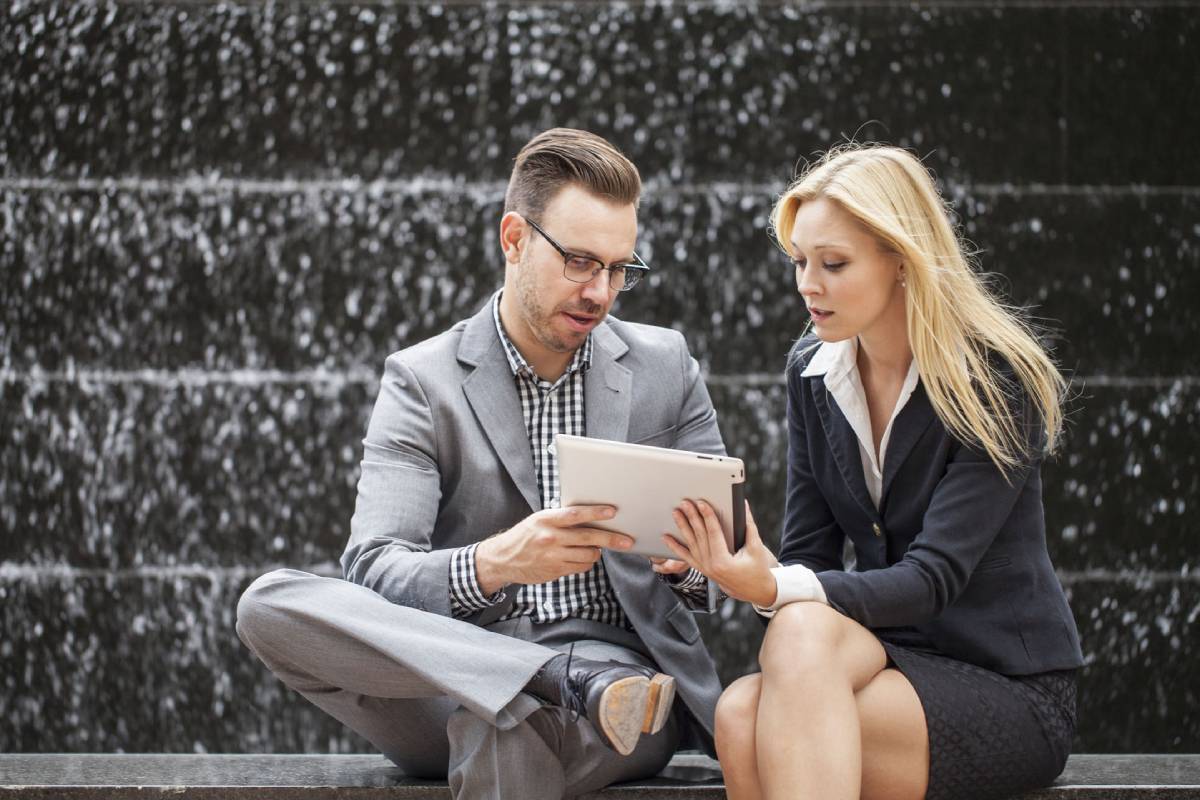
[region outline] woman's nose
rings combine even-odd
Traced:
[[[798,291],[802,296],[806,297],[820,293],[820,289],[818,281],[811,276],[812,271],[797,267],[795,276]]]

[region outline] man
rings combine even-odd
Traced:
[[[722,454],[724,450],[709,395],[679,333],[606,319],[619,291],[632,288],[647,269],[634,252],[641,181],[636,168],[607,141],[586,132],[555,128],[532,139],[517,156],[499,229],[506,271],[502,290],[476,315],[434,338],[389,356],[367,435],[350,540],[342,559],[345,581],[281,569],[255,581],[238,604],[238,632],[242,639],[286,684],[359,733],[413,777],[448,777],[455,798],[556,798],[658,773],[681,743],[711,749],[712,717],[721,686],[688,607],[699,605],[708,586],[680,562],[656,562],[628,553],[629,537],[591,527],[613,513],[603,505],[560,508],[553,435],[559,432]]]

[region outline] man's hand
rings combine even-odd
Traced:
[[[770,570],[778,565],[777,559],[762,542],[748,504],[746,504],[746,539],[742,548],[735,554],[730,553],[719,521],[712,507],[707,502],[686,500],[673,512],[679,535],[664,535],[663,539],[669,549],[688,565],[695,568],[713,580],[731,597],[768,607],[774,603],[777,595],[776,581]]]
[[[631,538],[620,534],[589,527],[589,523],[610,519],[616,514],[612,506],[571,506],[563,508],[543,510],[530,515],[515,526],[480,543],[475,552],[477,580],[484,595],[489,597],[507,584],[540,584],[570,574],[577,574],[589,571],[600,557],[602,548],[624,551],[634,545]]]
[[[652,568],[656,573],[664,575],[670,575],[683,573],[691,569],[686,562],[675,559],[668,559],[656,557],[648,557],[652,563]]]

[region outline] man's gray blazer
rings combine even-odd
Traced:
[[[449,577],[452,551],[511,527],[541,507],[531,451],[514,378],[497,334],[490,302],[481,311],[442,334],[389,356],[366,437],[351,538],[341,560],[346,579],[374,590],[392,602],[446,616],[450,616]],[[587,436],[718,454],[725,452],[708,392],[679,332],[610,319],[593,330],[593,360],[585,379],[586,428]],[[710,737],[721,685],[691,613],[642,556],[604,551],[605,566],[624,612],[662,671],[677,678],[677,693]]]

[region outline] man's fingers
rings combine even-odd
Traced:
[[[621,534],[588,527],[577,527],[568,532],[565,542],[568,546],[580,546],[597,547],[621,551],[627,550],[633,546],[634,541],[631,537]]]
[[[600,559],[602,552],[601,548],[593,546],[567,546],[563,548],[562,559],[564,563],[591,565]]]
[[[656,573],[669,575],[682,573],[688,569],[687,563],[679,559],[668,559],[651,557],[652,568]]]
[[[569,527],[611,519],[617,511],[614,507],[606,505],[579,505],[541,511],[543,521],[561,527]]]

